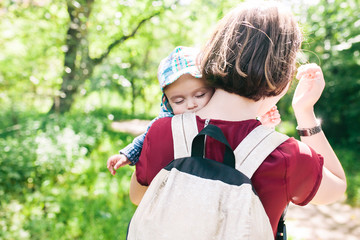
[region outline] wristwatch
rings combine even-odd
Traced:
[[[296,127],[297,133],[298,131],[299,136],[311,136],[316,134],[322,131],[322,129],[320,123],[317,123],[319,124],[314,127],[310,128],[302,128]]]

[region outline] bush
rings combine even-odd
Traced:
[[[77,116],[75,118],[67,117],[53,117],[46,119],[44,118],[37,121],[30,120],[20,126],[19,130],[7,135],[4,139],[0,139],[0,149],[4,149],[0,153],[0,195],[11,193],[19,194],[26,188],[31,189],[37,187],[50,176],[55,176],[69,171],[76,172],[80,172],[86,169],[86,165],[85,157],[96,144],[104,128],[104,123],[94,117],[88,116],[85,117]]]
[[[131,141],[133,137],[127,134],[112,132],[106,119],[93,115],[74,115],[58,116],[54,115],[46,116],[38,115],[30,119],[25,118],[26,113],[17,117],[19,127],[13,130],[0,133],[4,137],[0,139],[0,156],[0,239],[116,239],[125,239],[127,226],[135,208],[130,202],[128,194],[129,182],[132,171],[130,167],[122,168],[114,178],[106,169],[106,160],[109,155],[116,152]],[[6,121],[0,121],[0,125],[5,127],[1,129],[11,129]]]

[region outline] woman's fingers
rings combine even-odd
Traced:
[[[313,78],[317,74],[315,73],[320,71],[321,73],[321,68],[316,64],[314,63],[309,64],[303,65],[298,68],[298,72],[297,73],[296,78],[300,80],[304,77],[308,79],[309,78]]]

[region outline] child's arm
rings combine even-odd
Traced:
[[[165,111],[161,111],[158,117],[157,117],[150,122],[145,133],[142,134],[135,138],[132,143],[131,143],[123,149],[118,152],[121,154],[114,155],[109,158],[107,162],[107,167],[113,176],[114,175],[115,175],[117,169],[121,167],[129,164],[131,165],[135,165],[139,159],[145,137],[152,124],[157,120],[164,117],[171,117],[174,115],[169,112]]]
[[[320,186],[315,196],[312,201],[312,203],[321,204],[331,203],[341,198],[346,190],[346,179],[344,171],[340,162],[329,143],[323,131],[321,131],[310,136],[301,136],[301,141],[305,143],[312,148],[318,153],[322,155],[324,159],[323,176]],[[309,64],[299,67],[297,77],[300,80],[295,91],[292,103],[299,129],[310,129],[319,126],[314,112],[314,106],[320,97],[325,86],[324,78],[320,67],[315,64]]]
[[[133,140],[133,142],[128,145],[123,149],[119,151],[119,154],[114,155],[110,157],[107,161],[107,167],[113,176],[114,175],[116,174],[116,170],[126,165],[135,165],[139,158],[143,144],[147,130],[145,133],[140,135]]]
[[[131,143],[121,150],[120,149],[119,153],[125,156],[128,160],[130,165],[135,165],[139,158],[143,145],[144,140],[149,128],[156,119],[158,119],[158,117],[151,121],[148,127],[147,128],[146,132],[138,136],[134,139],[132,143]]]
[[[140,155],[143,143],[146,133],[143,134],[135,138],[132,143],[127,146],[123,149],[118,152],[121,154],[117,154],[110,157],[107,161],[107,167],[111,174],[114,175],[116,174],[116,170],[121,167],[127,165],[133,165],[137,162]]]

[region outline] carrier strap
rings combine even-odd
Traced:
[[[194,113],[183,113],[185,114],[176,115],[172,117],[172,124],[171,122],[172,129],[174,148],[174,159],[188,157],[191,155],[191,148],[193,139],[197,135],[198,131],[196,120],[196,117]]]
[[[265,126],[260,125],[253,130],[252,130],[238,146],[234,151],[236,159],[236,169],[243,173],[249,178],[251,178],[255,172],[262,163],[270,153],[274,151],[278,146],[289,138],[289,137]]]

